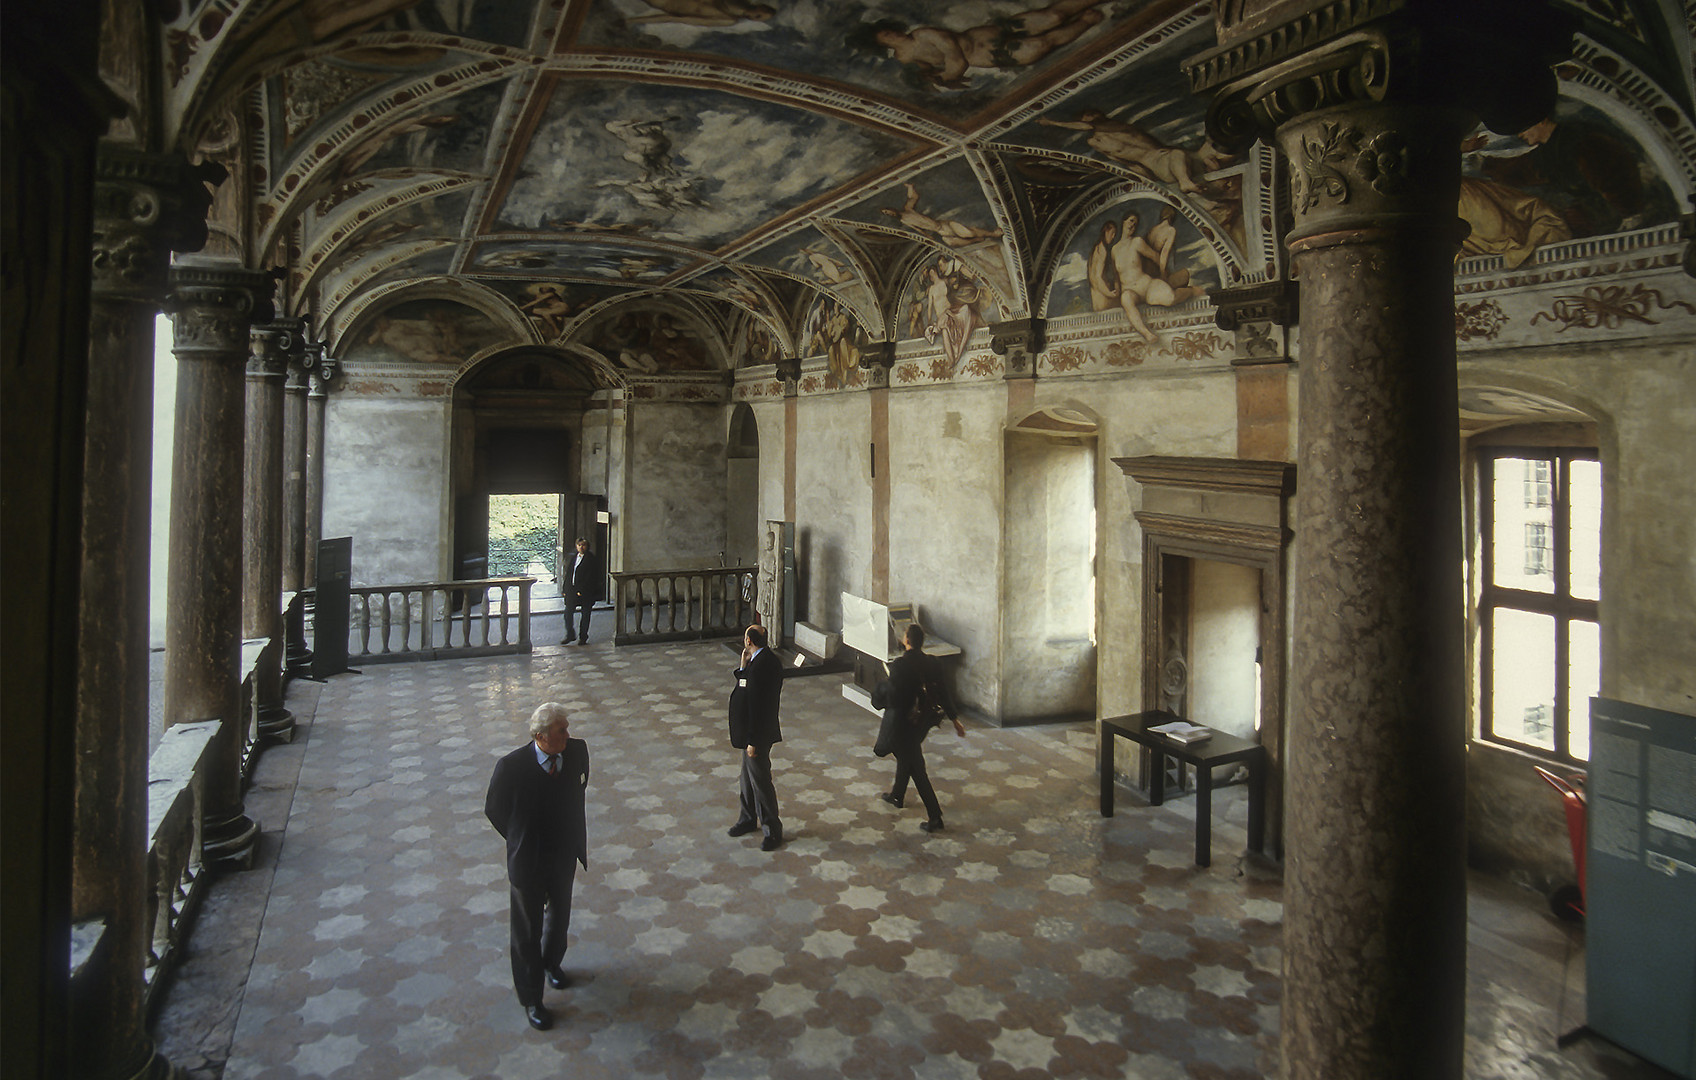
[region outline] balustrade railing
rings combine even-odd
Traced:
[[[353,586],[350,590],[350,617],[353,641],[348,652],[350,665],[531,652],[531,591],[535,577],[504,577],[380,586]]]
[[[738,636],[755,618],[756,566],[613,572],[613,605],[615,614],[614,645]]]
[[[147,1001],[150,1007],[185,940],[187,929],[210,881],[201,859],[202,783],[198,780],[208,747],[221,724],[217,720],[178,724],[166,730],[149,762],[146,922],[152,928],[144,972]]]

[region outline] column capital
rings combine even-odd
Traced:
[[[211,188],[228,176],[224,168],[214,163],[190,164],[182,154],[153,154],[103,142],[97,146],[92,207],[92,293],[98,297],[158,304],[165,298],[171,252],[196,252],[207,239],[206,215],[212,200]]]
[[[179,356],[199,354],[221,354],[235,357],[249,353],[249,329],[253,324],[271,321],[274,280],[267,272],[246,269],[234,260],[214,257],[188,256],[177,260],[169,272],[170,293],[166,306],[174,322],[174,350]]]
[[[1006,359],[1004,379],[1034,378],[1036,373],[1035,360],[1046,346],[1046,319],[1030,318],[995,323],[989,327],[991,336],[990,349]]]
[[[1217,46],[1183,64],[1194,92],[1214,95],[1208,113],[1208,133],[1221,147],[1240,148],[1257,137],[1267,141],[1293,119],[1344,106],[1377,103],[1457,110],[1497,131],[1519,131],[1545,117],[1555,104],[1556,86],[1552,65],[1570,51],[1574,20],[1545,0],[1500,0],[1470,4],[1447,0],[1246,0],[1216,7]]]
[[[858,367],[867,374],[868,389],[887,389],[889,385],[889,376],[894,363],[896,343],[892,341],[869,342],[860,352]]]
[[[303,341],[301,349],[289,354],[285,385],[285,391],[305,393],[309,390],[310,373],[322,363],[326,346],[324,342]]]
[[[1247,285],[1209,290],[1208,297],[1216,309],[1215,322],[1222,330],[1233,331],[1248,322],[1269,322],[1285,328],[1299,323],[1299,288],[1296,281],[1284,279]]]
[[[289,347],[293,331],[287,326],[274,322],[269,324],[251,326],[250,331],[250,349],[248,357],[246,372],[249,379],[279,378],[284,375],[290,360]]]
[[[326,396],[330,383],[340,372],[340,361],[319,353],[320,358],[308,371],[310,397],[321,399]]]

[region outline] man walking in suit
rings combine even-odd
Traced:
[[[562,592],[566,605],[564,620],[565,636],[561,645],[571,645],[574,640],[583,645],[589,644],[587,635],[592,606],[603,597],[604,575],[599,558],[591,551],[587,539],[580,537],[575,540],[575,554],[571,559]],[[574,635],[572,624],[574,613],[581,608],[581,617]]]
[[[496,765],[486,797],[486,817],[505,840],[510,891],[510,955],[515,989],[530,1025],[540,1031],[551,1027],[551,1016],[541,999],[543,978],[557,990],[569,985],[561,965],[566,948],[575,873],[579,862],[586,868],[586,829],[584,799],[589,767],[585,741],[570,738],[566,707],[552,702],[539,705],[528,722],[532,741],[502,757]]]
[[[738,821],[729,829],[729,836],[740,837],[760,828],[765,832],[761,850],[774,851],[783,844],[783,833],[771,771],[770,752],[772,744],[780,741],[779,708],[783,672],[780,660],[767,646],[766,630],[757,624],[746,629],[740,666],[734,672],[737,683],[730,698],[729,723],[732,746],[744,751],[740,781],[740,813]]]

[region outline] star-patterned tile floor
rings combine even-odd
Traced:
[[[266,750],[246,802],[265,829],[256,870],[217,881],[154,1029],[163,1053],[195,1077],[235,1080],[663,1077],[667,1080],[1114,1077],[1148,1080],[1252,1080],[1277,1074],[1282,885],[1274,865],[1244,856],[1242,788],[1216,794],[1212,867],[1193,865],[1193,808],[1185,797],[1153,809],[1122,789],[1115,818],[1098,817],[1092,724],[1004,730],[971,723],[963,740],[941,729],[926,745],[948,828],[926,836],[916,794],[903,812],[882,802],[894,765],[870,754],[878,719],[842,697],[843,675],[789,678],[782,693],[785,740],[772,754],[787,843],[774,854],[759,851],[759,834],[732,840],[739,762],[726,737],[725,706],[736,656],[721,643],[612,648],[603,637],[590,647],[543,646],[527,657],[378,666],[289,690],[302,727],[295,743]],[[502,843],[481,812],[495,758],[525,741],[528,713],[543,700],[564,702],[590,751],[588,870],[579,872],[566,969],[574,985],[545,995],[556,1026],[531,1031],[511,989]],[[1467,1076],[1476,1078],[1665,1076],[1607,1045],[1587,1041],[1556,1052],[1553,1037],[1582,1017],[1582,936],[1537,913],[1535,896],[1474,882]]]

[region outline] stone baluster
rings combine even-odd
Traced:
[[[190,256],[178,260],[169,274],[178,376],[167,597],[166,663],[164,703],[166,725],[212,719],[222,721],[206,760],[211,764],[204,782],[203,857],[208,863],[241,869],[251,867],[259,826],[246,815],[241,792],[245,733],[241,725],[242,527],[246,363],[252,323],[271,321],[273,282],[269,274],[246,269],[230,259]]]
[[[293,360],[304,354],[304,323],[296,318],[251,328],[251,352],[246,371],[244,475],[242,637],[273,642],[275,647],[254,672],[258,737],[285,742],[293,740],[294,716],[283,705],[282,664],[283,623],[280,606],[283,565],[284,377]]]
[[[334,358],[322,356],[309,373],[309,389],[306,417],[306,466],[304,488],[305,514],[302,587],[314,588],[317,580],[317,548],[322,535],[325,419],[327,389],[338,372],[339,364]]]
[[[1518,131],[1546,115],[1555,100],[1551,58],[1560,45],[1559,24],[1541,3],[1387,5],[1250,0],[1217,8],[1219,47],[1187,64],[1194,89],[1211,93],[1210,135],[1234,147],[1255,136],[1273,138],[1290,163],[1294,229],[1287,239],[1300,288],[1299,481],[1287,787],[1282,1075],[1435,1080],[1461,1077],[1465,996],[1464,762],[1466,737],[1458,406],[1453,314],[1453,260],[1464,229],[1457,219],[1460,141],[1479,116],[1497,130]]]
[[[81,576],[85,585],[79,609],[72,917],[80,932],[100,939],[72,979],[73,1030],[100,1032],[99,1038],[71,1041],[75,1073],[93,1078],[171,1076],[172,1068],[156,1054],[146,1031],[144,972],[151,929],[147,922],[149,594],[154,319],[166,296],[170,252],[195,250],[205,243],[209,188],[225,177],[219,166],[192,166],[179,155],[154,155],[115,146],[101,146],[96,161]]]

